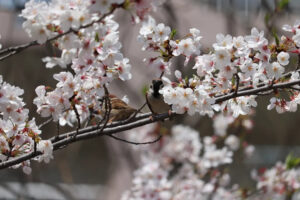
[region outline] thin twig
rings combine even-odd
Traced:
[[[53,119],[52,117],[48,119],[38,126],[39,129],[43,128],[45,126],[50,123]]]
[[[163,79],[162,78],[164,74],[164,71],[162,71],[159,77],[159,79]]]
[[[298,91],[300,91],[300,88],[296,88],[291,86],[290,89]]]
[[[128,141],[128,140],[117,137],[112,134],[106,134],[106,136],[108,136],[119,141],[121,141],[129,144],[138,145],[143,145],[152,144],[158,142],[162,137],[162,135],[159,135],[159,137],[152,141],[147,142],[143,142],[139,143],[141,142],[136,142]]]
[[[10,157],[12,152],[12,148],[13,148],[11,143],[9,143],[9,152],[7,154],[6,161],[8,161]]]
[[[112,109],[111,101],[109,96],[109,92],[105,84],[103,85],[105,92],[105,97],[106,95],[105,100],[106,98],[105,103],[105,121],[99,132],[99,134],[102,133],[102,132],[105,128],[108,123],[110,118],[110,114]]]
[[[85,128],[89,125],[93,118],[94,117],[93,112],[93,111],[89,109],[89,113],[90,112],[89,116],[84,125],[84,129]]]
[[[35,136],[33,139],[34,141],[34,152],[36,155],[37,149],[37,144]]]
[[[97,128],[99,128],[102,123],[106,120],[106,118],[108,111],[108,106],[107,102],[108,100],[106,96],[104,96],[104,100],[101,100],[105,102],[103,102],[102,101],[101,107],[101,112],[103,112],[103,108],[104,106],[104,111],[105,110],[103,118],[98,122]],[[104,105],[102,104],[104,103]]]
[[[81,121],[79,113],[77,107],[76,109],[76,105],[75,102],[73,106],[77,121],[77,129],[78,131],[81,127]]]
[[[238,74],[235,74],[236,80],[236,87],[234,93],[236,96],[237,94],[239,89],[240,79]]]
[[[135,112],[132,116],[125,120],[125,121],[129,121],[128,122],[135,118],[136,117],[138,113],[140,113],[143,108],[147,105],[147,102],[145,102],[139,109],[135,111]]]

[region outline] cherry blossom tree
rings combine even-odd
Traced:
[[[0,77],[0,147],[0,168],[22,168],[25,174],[33,173],[30,166],[32,160],[49,163],[53,158],[53,151],[65,148],[69,144],[82,140],[105,136],[127,143],[137,145],[133,149],[140,153],[141,167],[135,171],[131,189],[123,193],[122,200],[147,199],[191,199],[298,199],[300,185],[299,158],[288,156],[286,163],[279,163],[261,173],[253,171],[252,176],[257,182],[257,190],[251,191],[231,182],[225,166],[235,161],[233,155],[241,149],[248,158],[253,152],[255,147],[243,139],[243,130],[250,130],[253,126],[251,119],[254,110],[257,106],[257,98],[269,98],[268,110],[276,109],[278,113],[295,112],[300,101],[300,79],[299,75],[300,57],[300,21],[281,27],[286,32],[280,38],[275,34],[275,42],[269,41],[265,36],[264,32],[254,27],[248,35],[236,36],[217,34],[216,41],[208,52],[203,52],[201,43],[204,39],[198,29],[190,28],[182,38],[177,37],[175,30],[165,24],[157,22],[150,14],[165,1],[161,0],[53,0],[48,3],[30,0],[26,4],[20,15],[24,19],[23,28],[33,42],[13,47],[3,48],[0,52],[0,62],[33,46],[49,43],[62,52],[58,57],[46,57],[42,59],[46,68],[60,67],[62,71],[52,76],[57,82],[55,89],[44,85],[36,87],[36,97],[33,101],[37,108],[35,112],[46,121],[38,126],[35,119],[30,117],[22,97],[24,90],[6,82]],[[123,117],[117,108],[110,92],[110,84],[116,80],[126,81],[132,78],[130,60],[122,55],[122,45],[119,40],[119,24],[114,19],[114,13],[117,9],[132,15],[132,22],[140,27],[138,40],[143,45],[142,50],[151,52],[153,56],[145,60],[154,71],[155,75],[164,83],[157,93],[171,110],[160,113],[154,112],[140,114],[144,106],[152,107],[148,102],[138,109],[133,109]],[[157,128],[159,122],[173,119],[182,114],[207,116],[213,118],[214,136],[201,137],[198,131],[183,125],[174,125],[166,134]],[[73,131],[59,134],[50,138],[43,138],[42,127],[49,123],[57,123],[61,126],[74,127]],[[177,57],[185,57],[184,67],[193,62],[194,75],[184,77],[181,71],[173,69],[172,61]],[[228,134],[227,130],[230,125],[237,129],[237,134]],[[119,138],[117,133],[126,132],[127,139]],[[290,63],[291,57],[299,57],[296,63]],[[116,101],[126,104],[126,99]],[[170,75],[176,76],[173,81]]]

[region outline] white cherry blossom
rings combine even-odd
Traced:
[[[280,52],[277,56],[277,59],[280,64],[284,66],[288,65],[289,63],[289,59],[290,57],[288,53],[284,52]]]

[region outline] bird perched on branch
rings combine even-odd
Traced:
[[[159,92],[159,90],[163,88],[163,83],[161,79],[156,79],[154,80],[153,80],[149,90],[146,95],[146,98],[147,104],[150,110],[153,114],[157,114],[161,113],[170,112],[170,106],[164,102],[163,97]],[[135,113],[140,111],[131,107],[126,103],[114,95],[110,94],[109,93],[109,97],[111,106],[110,116],[109,121],[111,122],[116,121],[120,121],[128,119]],[[105,115],[105,103],[103,106],[103,111],[104,111],[102,115]],[[108,110],[109,106],[107,106]]]
[[[155,114],[169,112],[170,110],[170,105],[166,104],[163,99],[163,97],[159,92],[159,90],[163,88],[164,85],[161,79],[156,79],[154,80],[153,80],[149,90],[146,95],[146,100],[149,108],[152,113]]]
[[[110,100],[111,108],[109,121],[111,122],[116,121],[120,121],[128,119],[131,115],[137,111],[137,110],[131,107],[126,103],[114,95],[110,94],[109,96]]]

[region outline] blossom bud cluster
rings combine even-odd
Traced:
[[[134,174],[133,185],[130,191],[125,192],[122,199],[124,200],[145,199],[185,199],[189,200],[207,198],[212,195],[215,199],[222,197],[226,199],[234,199],[241,194],[229,186],[230,181],[230,177],[227,173],[223,173],[216,168],[223,166],[232,162],[233,152],[240,148],[230,149],[231,144],[225,146],[221,148],[217,148],[215,137],[204,137],[202,143],[198,132],[188,127],[180,125],[177,125],[172,128],[170,135],[165,135],[160,142],[146,147],[136,149],[141,152],[142,166]],[[130,131],[129,135],[129,139],[135,141],[139,140],[143,141],[155,137],[157,126],[152,124]],[[208,181],[200,178],[208,175],[211,177]],[[227,139],[232,140],[229,135]]]
[[[0,142],[0,160],[1,162],[17,158],[25,154],[33,151],[36,144],[37,146],[37,150],[43,153],[40,157],[36,158],[40,161],[45,160],[49,161],[52,156],[52,145],[51,141],[41,140],[40,136],[39,136],[41,132],[37,126],[34,118],[30,120],[28,115],[29,111],[28,109],[24,108],[25,104],[20,96],[23,95],[24,91],[18,87],[9,84],[3,81],[2,76],[0,76]],[[30,165],[30,161],[27,161],[12,167],[16,168],[22,166],[25,173],[31,173]],[[47,146],[42,144],[47,143]]]

